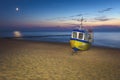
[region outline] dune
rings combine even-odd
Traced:
[[[89,50],[85,51],[79,51],[78,54],[71,55],[72,51],[72,50],[69,44],[61,43],[38,42],[31,41],[27,41],[11,39],[0,39],[0,80],[120,80],[120,49],[104,47],[92,46]]]

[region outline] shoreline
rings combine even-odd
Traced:
[[[25,42],[38,43],[43,43],[56,44],[69,44],[69,42],[54,42],[44,41],[40,41],[28,40],[20,39],[8,38],[0,38],[0,40],[4,41],[4,40],[8,41],[6,40],[11,41],[18,41]],[[120,48],[112,47],[105,46],[95,45],[92,44],[91,48],[92,47],[105,48],[114,49],[118,49],[119,51]]]

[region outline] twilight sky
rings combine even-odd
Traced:
[[[82,15],[85,19],[84,26],[92,27],[97,26],[118,26],[119,28],[120,24],[120,0],[0,0],[0,26],[1,30],[3,27],[24,27],[30,28],[28,27],[57,27],[55,26],[63,27],[67,27],[79,25],[79,20],[81,17]],[[15,9],[18,8],[18,10]]]

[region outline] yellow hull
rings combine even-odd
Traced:
[[[88,50],[91,45],[91,43],[88,43],[80,41],[74,40],[70,40],[70,44],[72,48],[75,48],[79,50]]]

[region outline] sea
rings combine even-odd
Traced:
[[[69,43],[71,34],[71,31],[47,31],[31,32],[23,32],[18,31],[15,33],[16,32],[1,32],[0,34],[0,38],[11,38],[15,36],[16,36],[16,34],[17,32],[17,37],[18,36],[22,37],[21,38],[17,38],[17,39],[24,40],[34,41],[41,42],[41,41],[48,42],[52,42],[65,43]],[[94,34],[94,41],[92,45],[97,46],[103,46],[107,47],[118,48],[120,49],[120,32],[96,32],[92,33]]]

